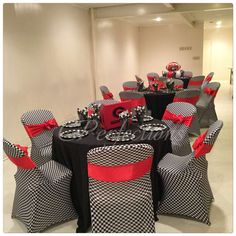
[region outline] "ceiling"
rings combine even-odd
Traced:
[[[210,4],[200,3],[196,4],[182,3],[173,4],[165,3],[140,4],[134,3],[136,4],[99,3],[95,3],[83,4],[81,2],[80,6],[86,8],[93,8],[95,12],[95,18],[100,19],[106,19],[113,18],[123,20],[135,25],[145,27],[157,25],[183,24],[187,24],[191,27],[194,27],[195,23],[204,22],[204,28],[216,28],[216,21],[222,21],[221,27],[233,27],[233,4]],[[152,19],[158,18],[156,17],[161,17],[162,20],[158,22]]]

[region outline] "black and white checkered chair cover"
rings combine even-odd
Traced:
[[[205,77],[206,76],[201,75],[199,76],[195,76],[193,77],[189,80],[188,87],[186,88],[191,89],[198,89],[200,90],[202,83]]]
[[[145,144],[133,144],[129,145],[121,145],[105,147],[101,147],[90,150],[87,155],[88,164],[89,186],[90,205],[91,209],[92,232],[97,233],[155,233],[155,225],[153,208],[152,193],[150,177],[150,170],[151,166],[147,166],[146,172],[136,178],[129,177],[125,180],[114,180],[114,178],[125,178],[125,175],[132,175],[132,166],[147,161],[152,161],[149,157],[152,157],[154,152],[153,148],[149,145]],[[94,175],[97,169],[89,169],[92,167],[104,168],[104,171],[98,173],[103,175],[95,178]],[[114,168],[112,175],[108,175],[109,168]],[[106,174],[109,178],[113,178],[113,179],[106,180],[101,177],[107,178]],[[119,172],[119,168],[123,168],[123,171]],[[133,169],[135,175],[136,166]],[[124,168],[130,167],[129,171]]]
[[[214,72],[212,72],[208,74],[205,78],[202,84],[201,89],[202,90],[205,88],[208,83],[210,83],[214,75]]]
[[[214,198],[212,192],[208,179],[208,163],[204,155],[209,152],[212,147],[223,125],[223,121],[218,121],[211,125],[201,143],[207,147],[211,147],[211,148],[206,151],[202,150],[202,154],[199,156],[195,154],[195,151],[188,155],[180,157],[170,153],[165,156],[158,164],[158,171],[160,174],[163,184],[163,196],[158,209],[158,214],[163,214],[187,217],[197,220],[210,225],[209,214],[209,209]]]
[[[137,81],[128,81],[124,82],[122,86],[123,86],[124,91],[127,91],[132,90],[130,91],[134,90],[138,90],[138,88]]]
[[[178,89],[182,89],[183,88],[183,84],[184,84],[182,80],[178,79],[172,79],[172,80],[174,83],[174,88]]]
[[[15,175],[16,187],[12,213],[12,218],[16,218],[22,221],[25,225],[29,233],[40,232],[55,224],[57,224],[68,220],[78,218],[77,214],[72,204],[70,193],[70,184],[72,175],[71,171],[62,165],[52,160],[37,168],[35,164],[27,154],[15,145],[4,139],[3,142],[3,148],[6,154],[9,158],[17,167],[17,171]]]
[[[174,102],[188,102],[195,106],[198,100],[199,100],[200,94],[200,90],[198,89],[187,89],[180,91],[176,93],[174,98]],[[198,136],[200,133],[200,127],[198,119],[197,113],[195,113],[194,116],[192,123],[189,129],[189,134],[192,134]]]
[[[196,109],[192,104],[183,102],[174,102],[170,104],[167,107],[162,119],[168,126],[170,129],[171,134],[172,150],[173,154],[177,155],[182,156],[186,155],[192,152],[188,135],[189,127],[191,125],[194,114],[196,114]],[[165,118],[168,116],[166,116],[169,112],[175,115],[176,116],[182,116],[186,119],[189,120],[189,124],[174,122],[173,120]]]
[[[199,121],[200,127],[203,128],[209,127],[211,124],[218,120],[217,114],[216,114],[214,101],[217,93],[220,87],[220,83],[216,82],[211,82],[206,85],[202,92],[201,92],[199,101],[196,104]]]
[[[50,129],[50,130],[46,129],[41,133],[39,135],[32,137],[30,137],[32,145],[31,150],[31,157],[35,163],[39,166],[45,163],[50,160],[51,160],[52,156],[52,140],[53,132],[55,128]],[[39,110],[34,110],[24,113],[21,118],[21,121],[24,127],[28,125],[37,124],[41,124],[46,121],[53,119],[55,119],[51,111],[42,109],[37,109]]]
[[[102,94],[103,98],[107,100],[110,99],[112,100],[113,99],[113,95],[108,88],[109,87],[102,85],[104,86],[100,86],[100,90]]]

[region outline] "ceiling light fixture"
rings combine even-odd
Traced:
[[[218,21],[217,20],[216,25],[221,25],[222,23],[222,21]]]
[[[163,19],[160,17],[156,17],[158,18],[152,19],[158,22],[159,22]]]

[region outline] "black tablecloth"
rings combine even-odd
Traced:
[[[70,141],[62,140],[59,137],[59,133],[61,129],[60,127],[54,130],[52,148],[52,159],[62,164],[71,169],[73,173],[71,185],[71,194],[73,203],[79,215],[77,232],[86,232],[90,226],[91,222],[90,213],[88,186],[87,159],[87,152],[91,149],[96,147],[114,145],[114,143],[108,141],[104,138],[98,140],[95,135],[91,133],[86,137],[82,139],[78,139]],[[152,166],[151,176],[153,197],[154,209],[155,213],[159,202],[161,197],[162,187],[160,178],[157,172],[157,165],[164,155],[172,151],[171,146],[170,135],[169,128],[158,138],[154,139],[147,135],[151,133],[146,132],[144,137],[142,139],[139,134],[136,139],[129,142],[120,142],[116,143],[116,145],[136,143],[146,143],[151,145],[154,149],[154,156]],[[137,132],[138,129],[141,132],[137,126],[133,124],[130,129]],[[153,120],[152,122],[160,122],[162,121]],[[104,137],[105,135],[101,136]]]
[[[151,111],[151,115],[156,119],[161,120],[166,108],[168,104],[172,103],[175,95],[175,92],[170,92],[168,93],[160,91],[155,91],[157,92],[145,92],[144,95],[146,102],[147,109]]]
[[[181,78],[177,78],[183,81],[183,88],[186,89],[187,89],[190,78],[191,77],[179,77]]]

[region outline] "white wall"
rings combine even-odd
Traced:
[[[33,109],[40,108],[50,109],[60,123],[65,120],[71,119],[76,117],[76,108],[80,106],[84,106],[94,99],[94,94],[92,82],[91,61],[91,39],[90,16],[88,10],[80,9],[69,4],[27,4],[4,4],[4,89],[4,136],[13,142],[25,144],[29,141],[23,128],[20,122],[20,118],[23,112]]]
[[[107,85],[118,100],[119,98],[118,94],[122,89],[122,82],[130,80],[135,80],[134,75],[138,73],[138,61],[139,57],[138,48],[138,28],[126,22],[121,21],[117,20],[96,20],[95,25],[95,41],[96,73],[96,85],[98,98],[102,99],[101,98],[101,94],[99,90],[99,86],[103,85]]]
[[[229,67],[232,67],[233,53],[233,32],[232,28],[218,28],[214,29],[208,29],[204,30],[204,45],[203,68],[203,74],[207,74],[212,71],[216,74],[214,74],[214,79],[216,80],[220,80],[229,81],[230,75],[229,77],[230,73]]]
[[[148,72],[156,72],[160,74],[165,68],[166,64],[172,61],[177,61],[182,67],[181,69],[185,70],[192,71],[194,75],[198,75],[202,74],[203,41],[203,24],[199,24],[192,28],[185,24],[186,25],[176,25],[145,27],[140,27],[139,34],[139,59],[139,74],[144,78]],[[178,47],[187,47],[189,46],[193,47],[191,51],[180,51]],[[199,60],[195,60],[192,58],[196,56],[201,58]]]

